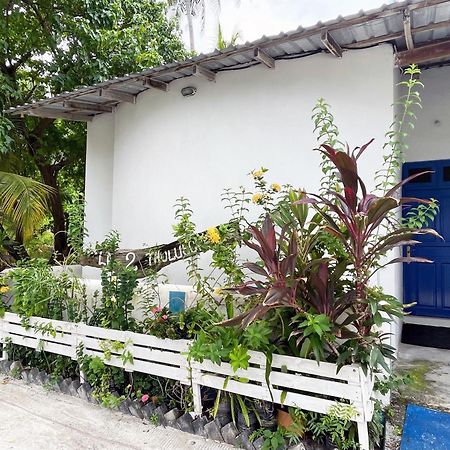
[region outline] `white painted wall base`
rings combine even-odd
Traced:
[[[404,318],[404,323],[429,326],[440,327],[450,328],[450,319],[434,317],[416,316],[409,315]]]

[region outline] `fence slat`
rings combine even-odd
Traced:
[[[274,354],[272,361],[272,367],[277,368],[281,368],[284,366],[290,371],[295,371],[301,373],[307,373],[313,375],[321,376],[334,379],[346,381],[359,381],[359,366],[353,365],[344,366],[337,373],[337,366],[334,364],[326,362],[320,362],[320,365],[317,361],[290,356]],[[261,365],[266,365],[266,356],[262,353],[253,351],[249,351],[250,357],[250,363]]]
[[[116,330],[90,326],[80,323],[78,326],[78,333],[83,334],[87,336],[109,340],[114,340],[123,342],[129,340],[134,344],[167,350],[171,350],[179,352],[187,352],[191,341],[185,340],[175,340],[158,338],[154,336]]]
[[[361,391],[357,384],[348,384],[343,382],[325,379],[321,379],[316,376],[305,376],[294,373],[286,373],[271,371],[269,378],[270,384],[281,387],[289,388],[300,391],[308,391],[314,393],[345,399],[356,401],[361,401]],[[263,368],[250,367],[246,370],[238,369],[235,373],[229,363],[222,363],[218,365],[206,360],[201,363],[192,362],[191,365],[202,373],[222,374],[221,375],[245,378],[258,383],[266,384],[265,370],[263,365]],[[291,371],[291,366],[287,368]]]
[[[55,336],[53,336],[47,332],[36,331],[32,328],[26,329],[21,326],[22,325],[12,323],[4,322],[4,330],[10,334],[15,334],[29,337],[47,341],[61,343],[69,345],[74,345],[75,339],[73,335],[65,332],[57,331]]]
[[[219,377],[207,374],[203,374],[195,381],[199,384],[213,388],[246,396],[260,399],[268,401],[272,401],[272,396],[275,403],[301,408],[310,411],[326,414],[330,408],[337,402],[312,396],[286,391],[284,402],[281,402],[283,391],[278,389],[271,389],[271,393],[267,387],[257,385],[244,383],[233,380],[228,381],[224,390],[224,378]],[[359,408],[355,407],[355,409],[359,412]]]
[[[185,384],[190,384],[189,373],[186,368],[179,368],[162,364],[158,364],[150,361],[134,360],[134,364],[126,363],[125,365],[120,357],[112,355],[110,359],[106,360],[105,361],[103,352],[92,350],[86,350],[85,354],[89,356],[98,356],[104,360],[105,364],[125,369],[127,371],[131,372],[135,371],[177,380]]]
[[[76,328],[77,324],[73,322],[62,321],[38,317],[30,317],[28,320],[31,325],[43,324],[44,325],[51,324],[55,329],[59,328],[62,331],[67,332],[71,332]],[[6,322],[22,325],[22,320],[19,315],[12,313],[6,312],[2,320]]]
[[[74,347],[56,343],[43,341],[39,339],[32,338],[24,336],[14,335],[8,335],[8,338],[10,338],[12,343],[19,345],[28,347],[40,350],[42,345],[42,350],[48,352],[65,356],[75,359],[76,357],[76,352]]]
[[[187,358],[179,353],[166,351],[133,345],[127,345],[124,350],[131,352],[134,358],[143,359],[165,363],[168,365],[181,366],[187,367]],[[99,340],[95,338],[85,336],[83,339],[85,349],[103,351],[101,344],[104,340]],[[121,355],[120,351],[116,352],[111,350],[112,354]]]

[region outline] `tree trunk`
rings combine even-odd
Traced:
[[[45,165],[37,164],[44,183],[54,189],[54,193],[50,199],[50,208],[53,219],[54,247],[54,253],[53,258],[57,260],[61,260],[69,254],[69,249],[66,228],[66,219],[64,213],[60,191],[57,180],[58,170],[54,167],[50,165]]]
[[[186,12],[188,24],[189,37],[190,43],[190,51],[193,52],[195,51],[194,36],[193,24],[192,5],[192,0],[186,0]]]
[[[29,256],[22,242],[15,240],[10,239],[5,233],[4,227],[0,223],[0,231],[3,235],[2,247],[7,251],[9,256],[16,261],[22,260],[29,259]],[[13,262],[5,259],[9,258],[0,257],[0,259],[4,264],[0,263],[0,266],[5,265],[3,264],[9,265]],[[1,266],[1,270],[5,269]]]

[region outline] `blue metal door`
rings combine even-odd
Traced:
[[[445,239],[443,240],[428,236],[419,239],[421,244],[403,249],[405,253],[409,252],[413,256],[426,257],[434,262],[430,264],[422,264],[416,263],[404,264],[403,281],[404,303],[416,302],[418,304],[412,308],[412,314],[422,316],[450,317],[450,160],[439,160],[422,162],[406,163],[403,167],[403,178],[418,173],[429,170],[434,171],[418,177],[403,187],[403,195],[408,197],[427,198],[436,198],[439,203],[439,212],[433,223],[428,224],[430,228],[434,228]]]

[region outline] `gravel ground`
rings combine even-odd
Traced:
[[[208,440],[170,428],[155,427],[136,418],[96,406],[74,397],[47,391],[43,387],[25,384],[24,382],[0,376],[0,449],[53,450],[139,449],[154,450],[229,450],[233,447]]]

